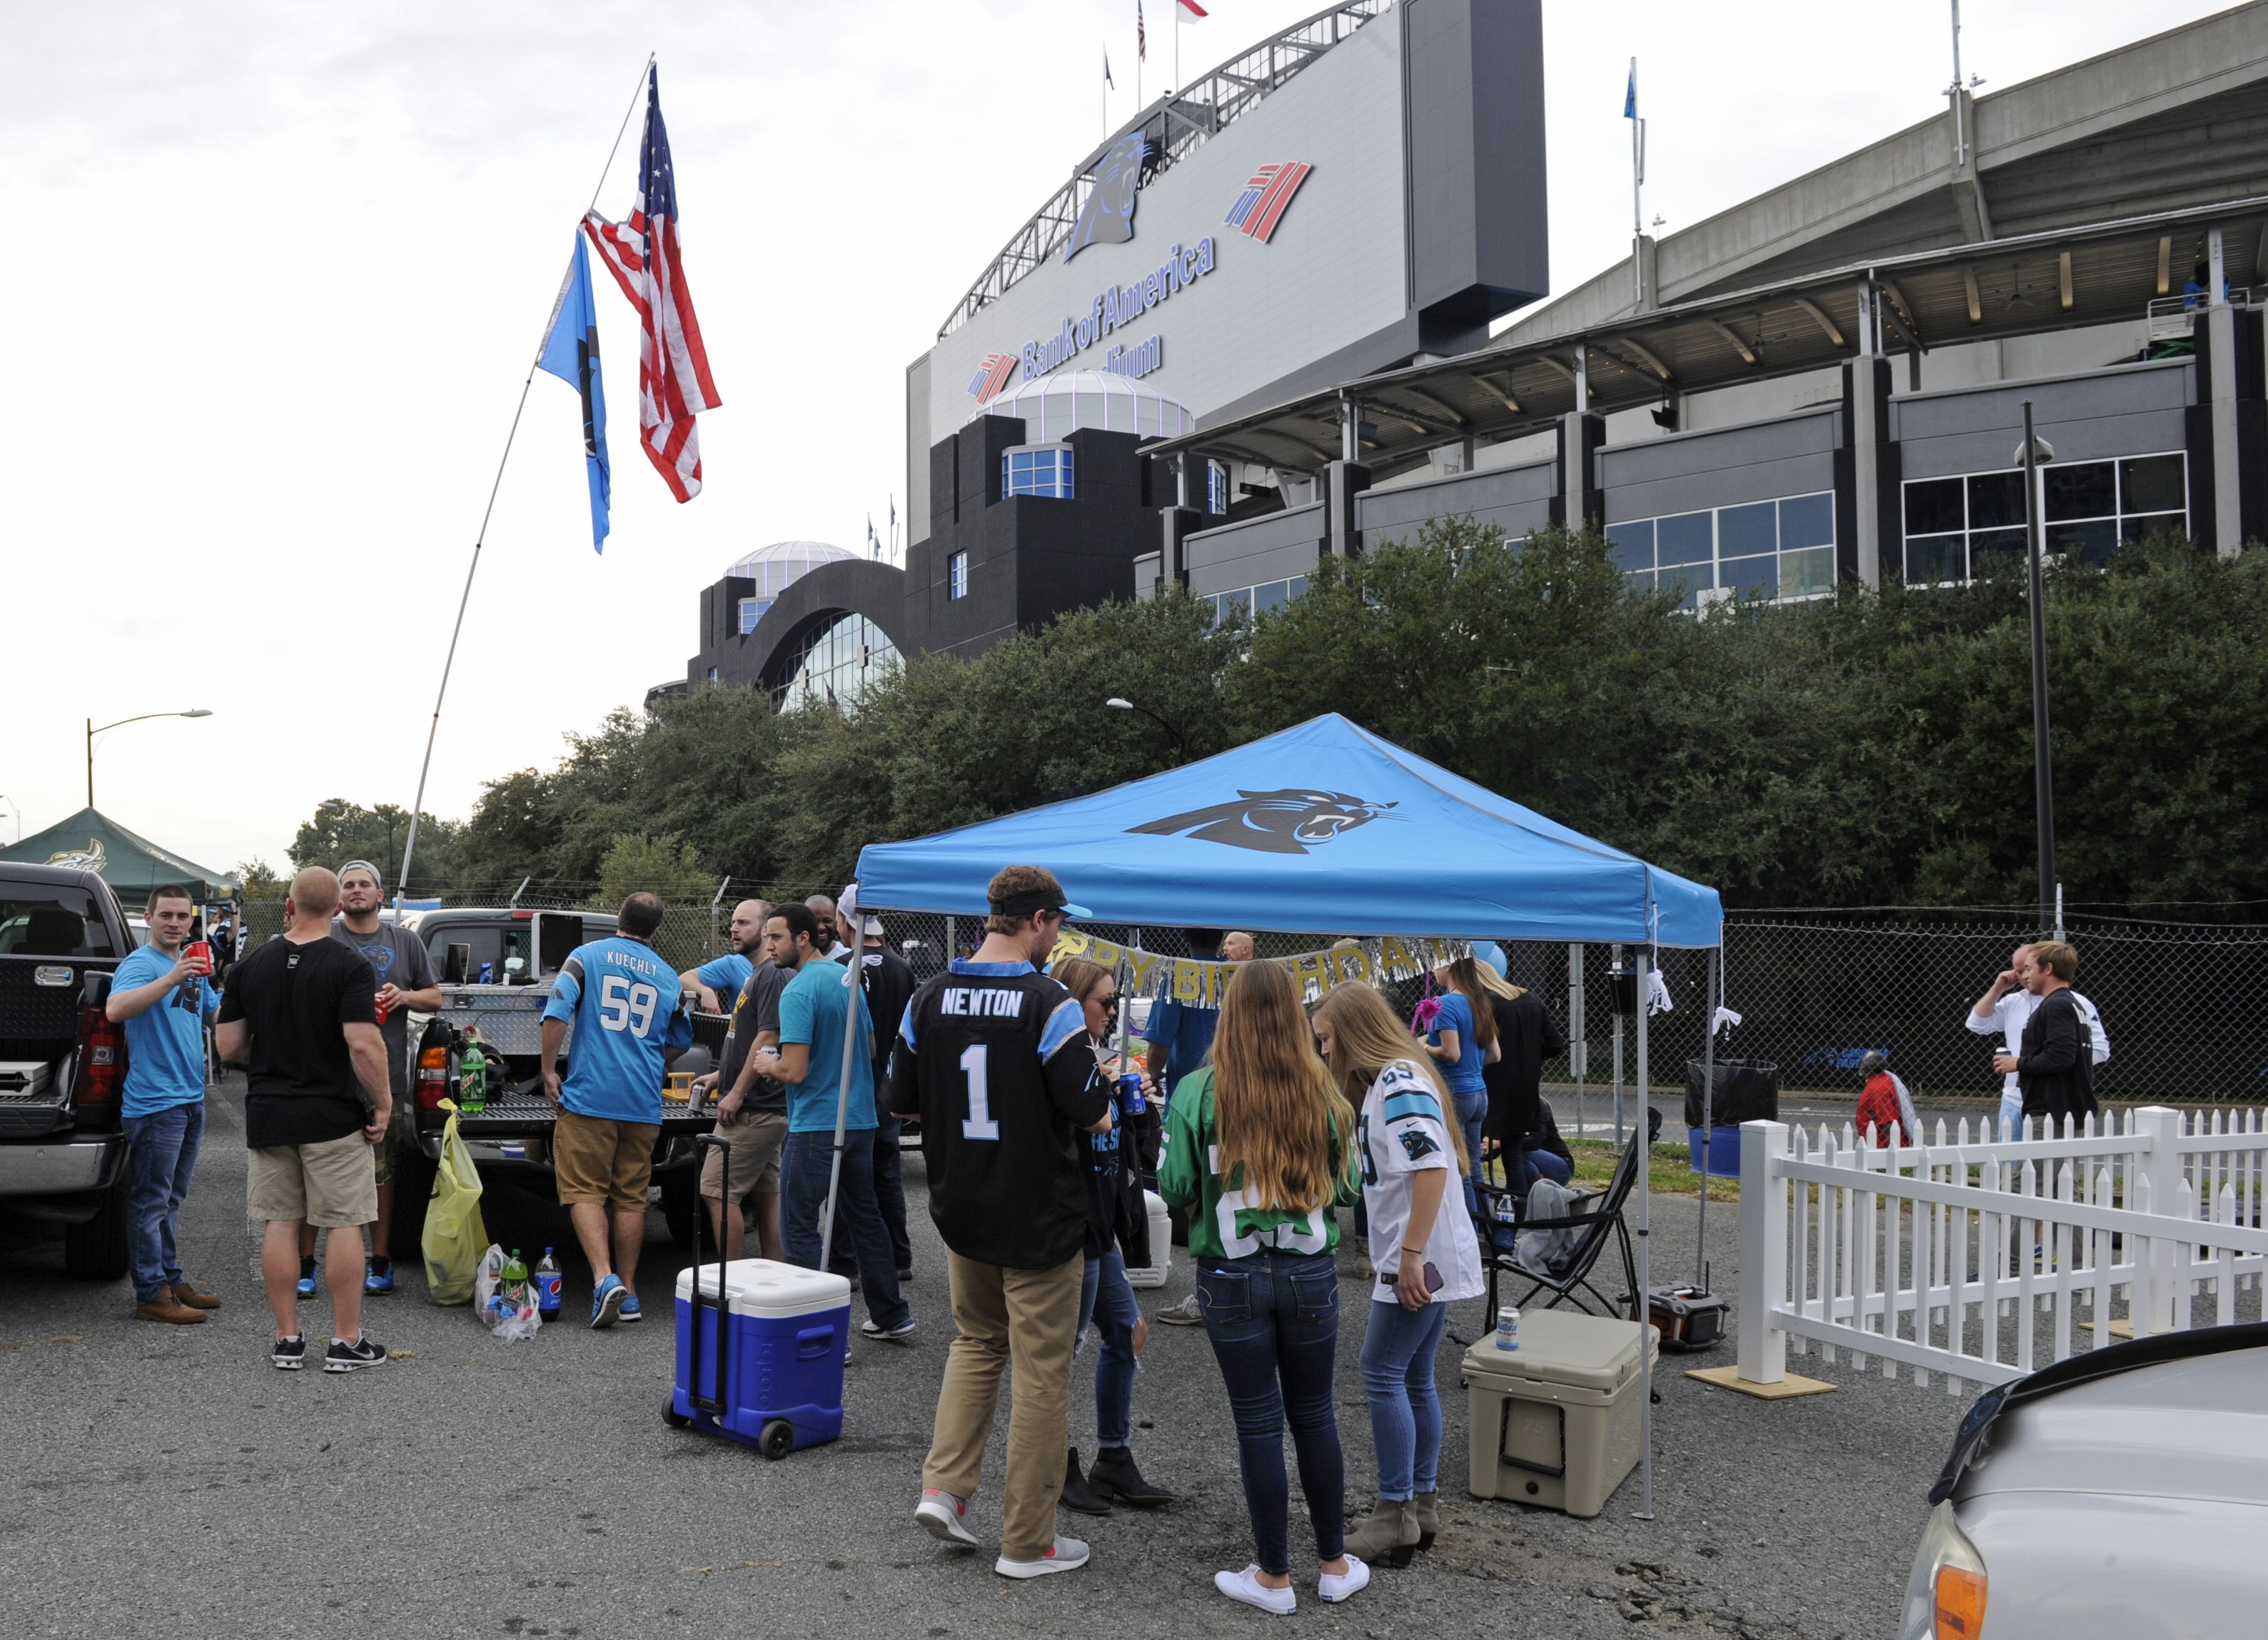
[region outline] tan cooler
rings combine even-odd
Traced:
[[[1638,1324],[1554,1309],[1523,1312],[1520,1322],[1521,1348],[1513,1352],[1498,1349],[1492,1331],[1467,1350],[1461,1375],[1469,1390],[1470,1493],[1476,1497],[1491,1497],[1559,1509],[1577,1517],[1593,1518],[1638,1460],[1642,1441]],[[1659,1334],[1648,1327],[1649,1342],[1658,1363]]]

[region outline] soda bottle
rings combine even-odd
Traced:
[[[468,1026],[460,1066],[460,1085],[458,1103],[460,1111],[467,1115],[480,1115],[485,1109],[486,1059],[475,1030]]]
[[[551,1247],[547,1247],[534,1273],[534,1291],[540,1313],[545,1320],[556,1319],[562,1306],[562,1276]]]
[[[500,1291],[508,1300],[514,1311],[526,1306],[529,1300],[528,1271],[519,1250],[516,1248],[512,1251],[504,1263],[500,1276]]]

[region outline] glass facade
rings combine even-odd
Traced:
[[[1693,609],[1704,602],[1703,593],[1719,591],[1748,599],[1771,601],[1830,593],[1835,585],[1835,535],[1831,492],[1821,493],[1611,525],[1606,530],[1616,562],[1639,585],[1676,590],[1681,608]]]
[[[2185,454],[2168,452],[2125,459],[2048,465],[2043,471],[2044,548],[2092,563],[2105,563],[2118,544],[2164,532],[2188,531]],[[2021,469],[1908,481],[1904,486],[1904,579],[1913,585],[1946,585],[1972,579],[1994,553],[2020,556],[2026,550],[2027,512]]]
[[[789,668],[789,679],[778,698],[783,710],[814,704],[846,708],[855,705],[867,689],[900,666],[899,653],[880,628],[859,615],[845,614],[815,630],[799,644]]]
[[[1216,621],[1226,618],[1233,612],[1241,613],[1248,618],[1278,607],[1303,593],[1309,585],[1307,577],[1295,577],[1284,580],[1216,594],[1202,601],[1211,604]]]
[[[968,555],[965,549],[952,554],[948,560],[948,580],[947,595],[949,599],[957,600],[967,597],[968,583]]]
[[[1003,452],[1003,495],[1072,498],[1075,493],[1072,451],[1064,445],[1016,447]]]

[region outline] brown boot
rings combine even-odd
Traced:
[[[172,1296],[177,1303],[199,1311],[212,1311],[221,1307],[222,1301],[217,1296],[200,1291],[185,1279],[173,1284],[171,1288]]]
[[[1418,1547],[1420,1533],[1410,1501],[1379,1498],[1368,1518],[1344,1538],[1344,1552],[1374,1566],[1406,1567]]]
[[[202,1310],[190,1307],[177,1301],[169,1287],[161,1287],[153,1299],[137,1304],[134,1312],[137,1319],[178,1325],[202,1323],[207,1318]]]
[[[1420,1536],[1416,1547],[1420,1551],[1430,1549],[1439,1533],[1438,1491],[1415,1492],[1411,1500],[1412,1511],[1419,1529]]]

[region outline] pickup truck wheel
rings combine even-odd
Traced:
[[[665,1177],[661,1183],[661,1208],[672,1239],[679,1247],[691,1249],[696,1246],[700,1205],[697,1191],[697,1172],[685,1168]]]
[[[64,1225],[64,1266],[66,1274],[75,1279],[101,1282],[115,1281],[127,1274],[129,1264],[128,1204],[131,1180],[130,1166],[122,1165],[116,1181],[103,1195],[99,1210],[90,1221]]]
[[[398,1144],[394,1158],[392,1217],[389,1230],[388,1257],[416,1265],[422,1260],[422,1232],[438,1172],[437,1163],[414,1145]]]

